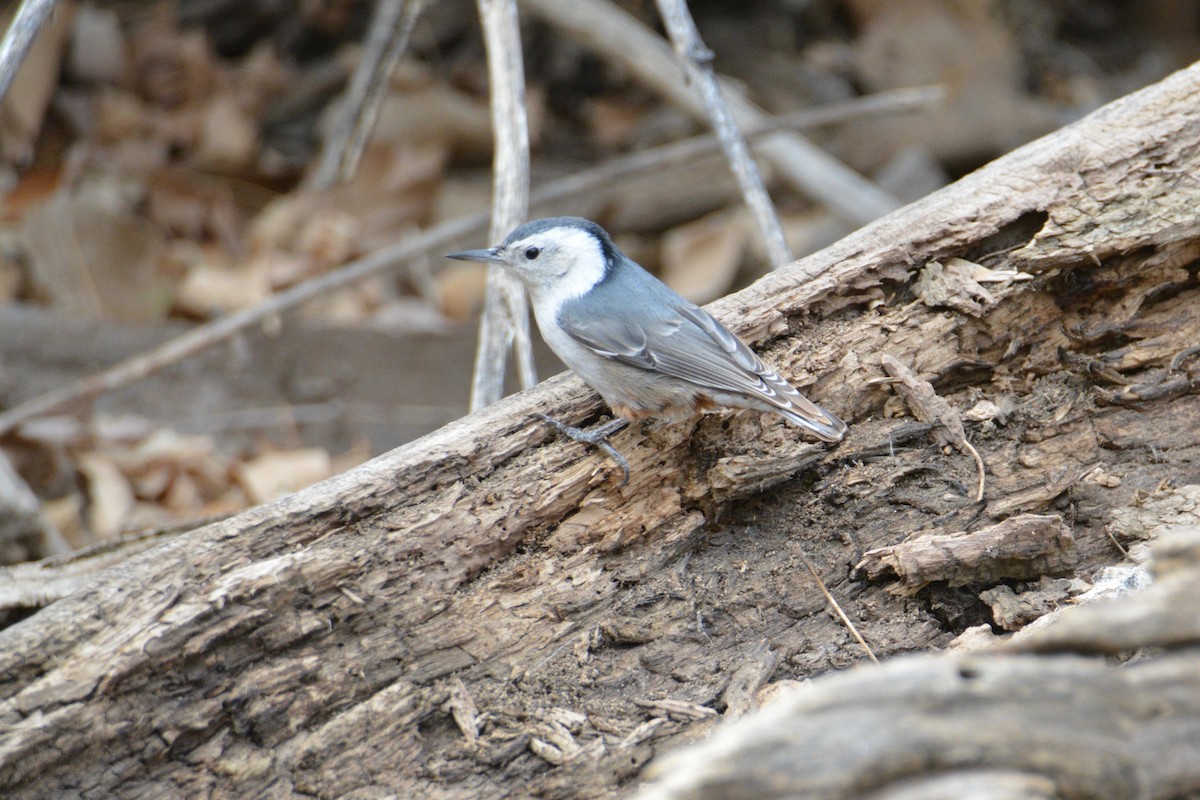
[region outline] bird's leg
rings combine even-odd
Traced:
[[[535,413],[534,416],[549,424],[561,434],[575,441],[592,445],[599,448],[609,455],[622,469],[623,475],[618,487],[626,486],[630,476],[629,462],[609,443],[609,437],[630,425],[630,420],[619,416],[591,430],[586,430],[566,424],[543,413]]]

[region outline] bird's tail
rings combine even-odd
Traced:
[[[838,442],[843,439],[847,430],[847,424],[830,412],[800,395],[801,402],[792,401],[787,407],[777,406],[773,409],[790,421],[804,428],[826,442]]]

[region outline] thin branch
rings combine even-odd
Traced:
[[[695,86],[714,131],[718,137],[745,201],[762,235],[772,266],[778,269],[794,260],[775,209],[744,139],[723,97],[712,66],[713,55],[704,44],[684,0],[657,0],[657,5],[679,61],[687,76],[688,82]]]
[[[529,202],[529,142],[520,36],[515,0],[477,0],[487,54],[490,88],[490,99],[495,142],[493,204],[489,242],[497,242],[527,218]],[[531,388],[537,381],[533,360],[528,310],[524,289],[516,279],[495,265],[490,265],[484,310],[480,325],[479,340],[474,369],[470,406],[472,412],[496,402],[503,396],[506,361],[509,348],[513,348],[520,382],[523,388]]]
[[[321,192],[353,176],[370,133],[378,116],[390,76],[407,46],[426,0],[379,0],[363,45],[362,55],[349,85],[336,111],[310,181],[311,187]]]
[[[879,660],[853,623],[845,613],[838,602],[830,592],[814,566],[801,549],[797,547],[796,552],[814,579],[819,589],[828,603],[854,638],[864,650],[871,661],[878,664]]]
[[[712,133],[697,136],[631,153],[611,160],[593,168],[566,175],[533,192],[530,203],[536,208],[576,197],[619,188],[616,182],[626,177],[687,163],[719,150],[721,145]],[[863,119],[885,114],[918,110],[943,101],[946,93],[940,86],[930,86],[880,92],[857,99],[801,111],[769,119],[744,131],[752,141],[782,130],[806,129]]]
[[[521,0],[523,7],[548,23],[583,43],[604,58],[622,65],[646,85],[662,94],[677,106],[700,118],[705,114],[702,104],[681,78],[671,49],[661,38],[631,15],[606,0]],[[796,133],[782,132],[763,140],[759,150],[777,170],[781,178],[798,190],[853,224],[865,224],[899,207],[899,202],[877,186]],[[726,85],[724,91],[734,118],[742,127],[751,127],[769,120],[769,115]]]
[[[965,437],[962,442],[963,447],[974,459],[977,469],[978,478],[976,500],[978,502],[983,501],[985,496],[986,482],[986,471],[984,463],[979,452]]]
[[[0,102],[6,96],[37,33],[49,17],[55,5],[55,0],[23,0],[14,17],[0,45]]]

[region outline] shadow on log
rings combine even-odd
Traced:
[[[970,533],[1018,514],[1057,515],[1072,533],[1078,577],[1122,558],[1105,529],[1112,517],[1164,485],[1200,482],[1199,312],[1200,66],[1194,66],[1036,142],[710,307],[716,316],[765,353],[799,388],[853,423],[846,442],[829,451],[805,444],[785,422],[748,412],[623,431],[614,442],[630,459],[634,478],[621,490],[607,461],[552,436],[530,416],[538,410],[578,425],[596,419],[600,402],[574,378],[561,376],[315,487],[169,541],[117,564],[80,590],[0,633],[0,785],[6,798],[98,796],[611,797],[631,796],[650,757],[706,735],[717,720],[749,709],[767,681],[810,677],[855,664],[864,655],[833,615],[803,565],[810,562],[879,655],[938,647],[990,615],[978,595],[997,579],[930,584],[909,599],[850,577],[865,552],[929,531]],[[879,366],[885,351],[929,383],[945,399],[971,420],[966,432],[988,468],[986,497],[975,503],[976,463],[937,444],[929,426],[905,421]],[[953,310],[917,301],[912,284],[928,261],[959,257],[998,273],[1012,267],[1034,279],[995,285]],[[885,667],[916,687],[977,682],[947,662],[902,660]],[[1085,664],[1024,656],[1025,684]],[[1086,746],[1100,733],[1062,730]],[[1017,765],[1008,779],[1037,782]]]

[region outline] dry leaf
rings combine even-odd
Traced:
[[[150,218],[171,234],[195,242],[214,240],[230,255],[236,255],[241,247],[241,223],[232,190],[229,185],[184,167],[171,166],[152,170],[146,178],[146,205]]]
[[[663,238],[661,261],[663,280],[687,299],[700,304],[716,299],[729,291],[740,266],[747,239],[744,227],[731,214],[720,212],[670,230]]]
[[[214,316],[232,310],[251,306],[261,302],[270,295],[270,289],[265,270],[260,265],[252,262],[240,268],[205,262],[193,266],[176,291],[175,304],[180,310],[201,317]]]
[[[83,183],[72,194],[60,193],[28,212],[22,230],[30,255],[31,276],[37,289],[50,299],[61,312],[77,316],[140,323],[162,319],[169,307],[170,286],[157,273],[158,262],[165,252],[164,241],[155,226],[130,211],[124,188],[115,182],[98,180]]]
[[[268,452],[237,466],[235,472],[237,479],[252,501],[256,503],[265,503],[329,477],[332,473],[332,462],[328,452],[319,448],[307,448],[288,451]]]
[[[134,494],[128,481],[111,457],[101,452],[95,451],[80,455],[78,462],[78,468],[86,483],[88,498],[87,514],[88,526],[93,536],[99,540],[114,537],[122,533],[134,505]]]
[[[202,507],[203,497],[201,491],[194,477],[185,473],[173,475],[170,482],[161,496],[160,501],[163,508],[176,513],[195,514]]]
[[[486,291],[487,269],[481,265],[455,262],[444,267],[435,277],[439,307],[443,315],[450,319],[462,322],[473,318],[482,307]]]
[[[239,105],[231,95],[218,94],[207,103],[202,115],[198,139],[195,149],[190,153],[190,160],[199,169],[232,172],[247,170],[254,164],[259,147],[258,134],[259,126],[257,118]]]

